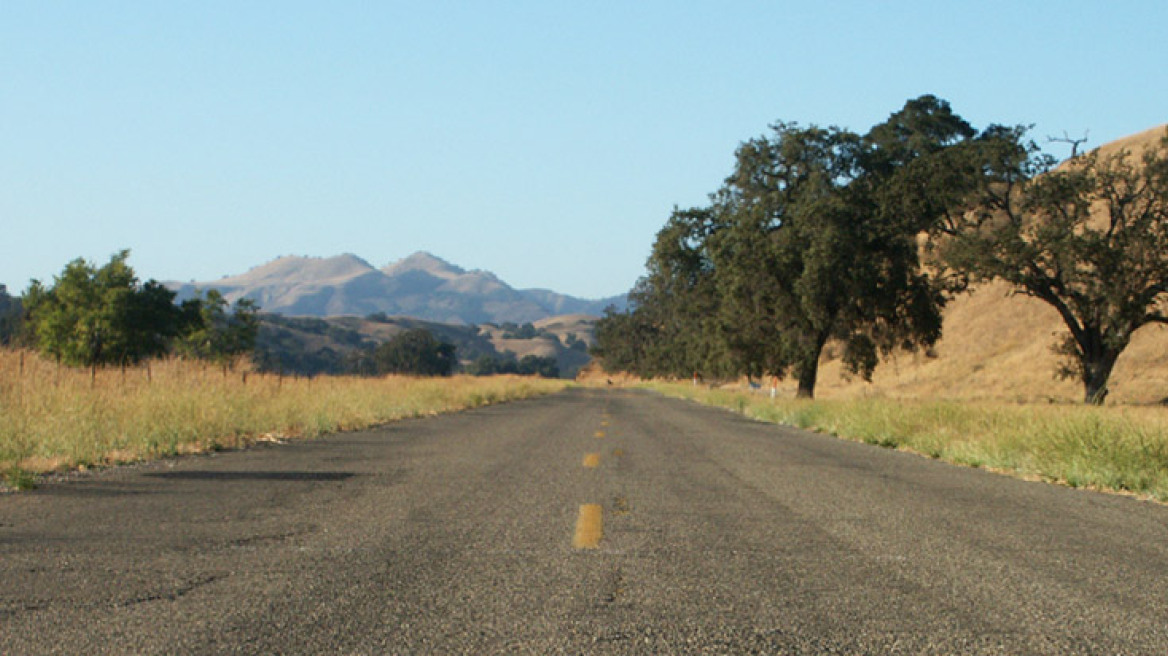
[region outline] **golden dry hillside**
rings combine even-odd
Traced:
[[[872,383],[844,380],[839,360],[831,357],[821,368],[816,394],[822,398],[842,398],[864,396],[922,398],[989,399],[1015,401],[1080,401],[1083,389],[1079,382],[1054,380],[1058,359],[1051,349],[1057,335],[1066,330],[1056,311],[1040,301],[1021,295],[1011,295],[1006,285],[994,282],[954,300],[945,311],[944,336],[930,354],[901,354],[878,367]],[[1108,402],[1133,403],[1156,403],[1168,398],[1168,326],[1148,325],[1139,330],[1119,360],[1111,378]],[[1165,125],[1104,145],[1099,150],[1105,156],[1124,148],[1138,155],[1165,135]],[[789,382],[780,388],[794,392],[794,382]]]

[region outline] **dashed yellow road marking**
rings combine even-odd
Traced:
[[[577,549],[597,549],[603,534],[603,514],[602,507],[598,504],[584,504],[580,507],[573,540],[573,547]]]
[[[583,462],[583,466],[587,468],[593,468],[597,467],[600,463],[600,453],[589,453],[584,456]]]
[[[615,457],[620,457],[624,456],[624,452],[623,449],[619,448],[614,448],[612,451],[612,455]]]
[[[609,421],[607,420],[602,420],[601,422],[601,426],[604,427],[610,426],[609,425]]]
[[[605,431],[599,430],[594,433],[596,438],[601,438],[605,437]]]

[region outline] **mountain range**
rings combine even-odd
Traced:
[[[230,303],[245,297],[256,301],[264,312],[293,316],[365,316],[376,314],[410,317],[444,323],[474,324],[511,322],[520,324],[566,314],[601,315],[610,304],[624,310],[628,298],[623,295],[596,300],[582,299],[543,289],[515,289],[490,272],[478,270],[467,271],[427,252],[419,252],[378,269],[356,255],[346,254],[330,257],[284,256],[243,273],[207,282],[167,283],[181,301],[194,295],[197,290],[217,289]]]

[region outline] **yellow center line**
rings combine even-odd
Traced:
[[[584,456],[583,462],[583,466],[587,468],[593,468],[597,467],[600,463],[600,453],[589,453]]]
[[[580,508],[573,539],[573,547],[577,549],[597,549],[603,534],[603,514],[602,507],[598,504],[582,504]]]
[[[594,433],[596,438],[601,438],[605,437],[605,432],[603,431],[599,430]]]

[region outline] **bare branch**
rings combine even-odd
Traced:
[[[1050,143],[1067,143],[1071,145],[1072,149],[1070,158],[1073,159],[1078,156],[1078,147],[1088,141],[1089,130],[1085,130],[1083,138],[1072,138],[1064,129],[1062,137],[1054,137],[1048,136],[1046,140]]]

